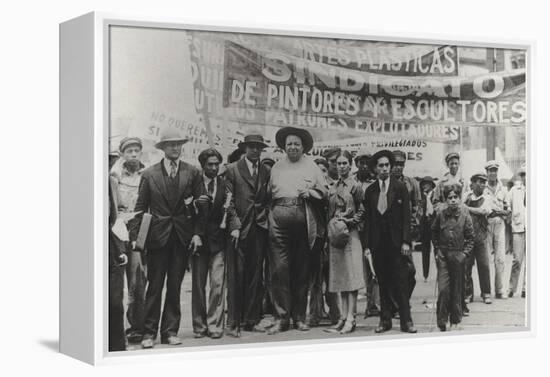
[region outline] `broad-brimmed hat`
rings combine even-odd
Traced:
[[[396,161],[401,161],[406,162],[407,158],[406,153],[400,150],[395,150],[391,153],[393,153],[394,159]]]
[[[395,164],[395,160],[394,156],[392,152],[388,150],[380,150],[373,155],[369,162],[370,162],[371,166],[375,167],[379,158],[383,157],[387,157],[389,160],[391,166],[393,167]]]
[[[184,144],[189,141],[189,139],[181,136],[181,135],[178,129],[170,127],[166,128],[165,127],[161,133],[160,140],[154,145],[158,149],[162,149],[165,143],[170,142],[179,142],[182,144]]]
[[[488,179],[487,174],[484,172],[479,172],[472,175],[470,181],[473,182],[478,179],[483,179],[481,180],[487,181]]]
[[[423,183],[429,183],[432,187],[432,189],[435,188],[436,185],[433,177],[429,176],[425,176],[419,180],[419,184],[422,186]]]
[[[460,160],[460,156],[459,153],[455,152],[450,152],[452,153],[447,154],[445,158],[445,163],[448,164],[451,159],[455,158],[459,160]]]
[[[125,149],[131,145],[137,145],[141,148],[143,148],[142,142],[140,138],[136,137],[124,137],[120,142],[119,146],[119,150],[122,154],[123,153]]]
[[[365,158],[368,162],[372,157],[372,155],[369,150],[363,147],[364,148],[359,149],[357,153],[356,154],[354,161],[355,161],[356,165],[359,160]]]
[[[313,138],[311,134],[306,130],[301,128],[291,127],[285,127],[278,130],[276,134],[276,142],[278,146],[284,150],[285,148],[285,143],[286,139],[289,135],[293,135],[298,136],[302,140],[302,144],[304,149],[304,153],[308,153],[313,147]]]
[[[498,169],[499,167],[499,165],[496,160],[490,160],[485,164],[485,168],[486,170],[493,169]]]
[[[239,143],[238,146],[239,149],[243,149],[248,145],[259,145],[263,148],[267,148],[268,146],[264,141],[263,136],[255,134],[251,134],[253,135],[246,135],[244,139],[244,141]]]

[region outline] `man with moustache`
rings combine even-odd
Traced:
[[[221,154],[214,148],[208,148],[200,153],[198,157],[202,170],[200,189],[200,195],[196,202],[199,210],[206,219],[206,230],[203,247],[192,256],[192,304],[193,330],[196,338],[207,336],[215,339],[223,337],[224,309],[225,281],[225,257],[226,239],[228,235],[240,227],[232,206],[227,204],[227,194],[225,180],[218,174],[222,158]],[[208,277],[210,287],[208,297],[208,306],[206,298],[206,286]]]
[[[367,188],[363,205],[367,214],[365,225],[367,232],[367,251],[372,251],[374,266],[380,288],[380,298],[381,304],[380,323],[374,332],[379,333],[389,331],[392,327],[392,296],[396,301],[400,313],[401,332],[416,333],[411,316],[409,298],[410,286],[408,268],[411,257],[411,241],[410,232],[411,210],[409,194],[406,185],[390,175],[391,168],[394,164],[394,157],[391,151],[383,150],[374,154],[371,161],[377,174],[377,181]]]
[[[138,191],[142,173],[145,167],[141,161],[142,151],[142,142],[140,138],[134,137],[126,137],[121,140],[119,147],[119,152],[122,158],[111,168],[111,176],[116,180],[118,189],[118,207],[119,215],[126,216],[125,222],[131,221],[138,195]],[[141,342],[143,334],[144,308],[146,279],[143,260],[141,252],[128,247],[127,254],[128,258],[128,262],[126,266],[126,273],[128,292],[128,306],[126,316],[130,326],[126,331],[126,335],[128,342],[132,343]]]
[[[135,210],[138,214],[131,224],[130,238],[134,249],[143,213],[149,212],[152,218],[146,243],[147,250],[148,284],[146,292],[144,330],[142,348],[152,348],[159,329],[161,318],[161,304],[163,288],[166,280],[166,292],[160,327],[161,343],[172,345],[182,344],[178,334],[181,316],[180,299],[181,286],[190,254],[197,252],[202,245],[202,238],[205,233],[205,220],[203,215],[194,211],[193,200],[197,200],[202,192],[200,171],[194,167],[180,160],[183,144],[189,140],[181,137],[177,129],[169,127],[163,130],[159,141],[155,146],[164,152],[164,157],[161,161],[146,169],[142,175]]]
[[[232,164],[227,165],[225,175],[227,192],[231,194],[237,221],[241,226],[231,232],[231,240],[227,252],[228,280],[228,321],[226,334],[235,337],[240,337],[240,328],[242,322],[245,331],[258,332],[265,332],[264,328],[260,325],[263,299],[264,295],[263,267],[268,241],[268,225],[267,214],[269,202],[267,188],[270,172],[266,165],[260,163],[261,151],[267,147],[261,135],[252,134],[245,137],[243,142],[239,143],[239,149],[244,151],[244,156]]]

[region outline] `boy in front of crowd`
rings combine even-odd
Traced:
[[[446,202],[438,212],[431,227],[438,271],[438,289],[439,293],[437,303],[437,325],[441,331],[446,331],[446,326],[449,319],[451,330],[458,329],[458,325],[461,321],[463,313],[463,307],[464,273],[466,261],[472,251],[474,243],[474,232],[472,219],[467,208],[460,202],[462,187],[458,184],[452,184],[444,187],[443,192]]]

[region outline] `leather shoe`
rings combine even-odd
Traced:
[[[239,328],[235,327],[233,328],[227,329],[225,332],[226,335],[236,338],[240,338],[240,332]]]
[[[526,293],[527,292],[523,291],[521,293],[521,298],[525,298],[526,297]]]
[[[207,336],[207,332],[205,331],[201,331],[203,332],[195,332],[194,334],[194,338],[198,338],[197,339],[206,337]]]
[[[219,331],[213,331],[215,332],[210,332],[209,335],[211,339],[218,339],[222,337],[223,336],[223,332]]]
[[[375,330],[375,333],[383,333],[388,331],[391,330],[392,326],[393,325],[385,323],[387,324],[381,322]]]
[[[243,330],[249,332],[265,333],[266,331],[266,329],[258,324],[253,324],[255,325],[249,324],[248,324],[244,326]]]
[[[508,298],[512,298],[514,296],[514,292],[513,291],[509,291],[508,294]]]
[[[441,332],[445,332],[447,330],[446,325],[446,323],[442,323],[438,324],[438,327]]]
[[[274,324],[267,332],[268,335],[272,335],[277,334],[277,333],[287,331],[289,328],[289,326],[286,322],[286,324],[280,321],[278,321],[274,323]]]
[[[412,321],[411,323],[407,323],[406,325],[401,327],[401,332],[410,333],[417,333],[417,331],[413,324],[412,325]]]
[[[298,321],[294,323],[294,328],[298,330],[299,331],[309,331],[310,329],[310,328],[305,322],[301,321]]]
[[[163,344],[176,345],[180,345],[182,342],[180,338],[176,336],[168,336],[168,338],[164,339],[162,339],[161,343]]]
[[[485,296],[483,299],[483,302],[486,304],[492,304],[492,301],[489,296]]]
[[[144,338],[141,342],[141,344],[142,348],[146,349],[153,348],[154,344],[154,342],[153,338]]]

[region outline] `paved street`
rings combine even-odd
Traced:
[[[357,328],[354,333],[345,335],[324,333],[322,329],[329,326],[328,322],[320,327],[314,328],[307,332],[301,332],[294,330],[270,336],[262,333],[241,332],[241,338],[224,337],[216,340],[208,338],[194,339],[191,325],[191,283],[190,274],[186,274],[183,285],[181,300],[182,304],[182,321],[179,335],[183,341],[181,347],[264,342],[351,337],[383,337],[387,334],[400,335],[398,320],[394,320],[393,329],[385,334],[375,334],[374,329],[378,323],[378,317],[363,318],[366,302],[365,296],[360,291],[358,306]],[[455,333],[484,332],[491,332],[521,329],[525,326],[526,300],[517,295],[513,298],[501,300],[493,299],[493,303],[489,305],[482,303],[479,294],[479,287],[476,267],[474,267],[475,301],[469,305],[470,311],[470,317],[464,317],[462,324],[463,330]],[[433,259],[428,282],[423,281],[421,267],[421,255],[418,251],[413,256],[417,271],[416,275],[417,283],[411,302],[412,315],[419,334],[406,336],[420,336],[424,333],[439,332],[435,324],[435,313],[434,294],[436,270]],[[511,265],[511,255],[506,255],[506,262],[505,288],[507,288]],[[128,350],[142,349],[139,344],[129,344]],[[263,319],[262,324],[267,325],[273,319],[269,316]],[[157,343],[154,348],[173,347]],[[493,267],[490,276],[494,276]]]

